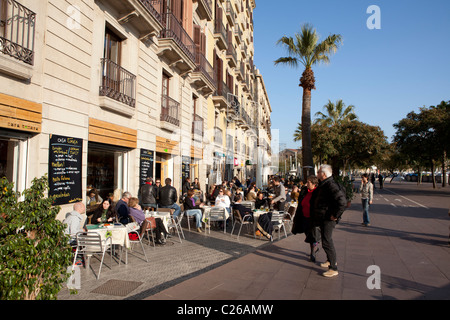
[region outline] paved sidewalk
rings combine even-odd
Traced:
[[[296,300],[331,299],[335,300],[390,299],[410,300],[415,299],[450,299],[450,250],[448,239],[450,219],[447,214],[450,196],[450,189],[432,190],[427,186],[418,189],[412,184],[393,183],[384,189],[375,191],[375,201],[370,210],[372,225],[367,228],[361,225],[362,216],[359,196],[355,199],[334,232],[334,239],[337,252],[339,275],[334,278],[326,278],[322,276],[323,269],[318,265],[326,259],[322,248],[318,254],[317,264],[309,261],[309,245],[304,242],[304,235],[290,235],[272,243],[241,234],[240,240],[220,231],[211,231],[211,235],[190,233],[185,228],[186,238],[180,245],[177,237],[172,238],[167,246],[154,249],[145,245],[150,263],[143,262],[140,248],[135,248],[127,266],[113,264],[112,268],[103,267],[100,280],[96,280],[92,270],[82,270],[82,287],[77,295],[69,295],[68,290],[64,288],[57,297],[61,300],[142,300]],[[113,280],[124,281],[125,285],[136,284],[122,295],[99,290]],[[379,266],[381,277],[381,288],[370,290],[367,283],[372,283],[373,274],[368,272],[368,267]],[[98,269],[98,264],[93,266],[95,273]]]
[[[319,253],[317,263],[309,262],[309,245],[304,242],[304,235],[291,236],[244,256],[229,263],[172,287],[148,298],[164,300],[271,300],[354,299],[358,300],[371,299],[450,299],[450,253],[448,238],[450,220],[447,214],[450,194],[449,189],[441,190],[429,190],[429,186],[421,187],[430,192],[427,198],[427,202],[414,196],[415,200],[399,195],[401,184],[393,184],[382,190],[375,189],[375,201],[371,209],[371,226],[367,228],[361,225],[362,216],[359,196],[354,200],[350,209],[345,212],[342,220],[334,231],[334,240],[337,251],[339,275],[334,278],[326,278],[322,276],[323,270],[318,263],[327,260],[322,249]],[[374,284],[373,271],[367,269],[373,265],[378,266],[381,273],[381,282],[380,289],[369,289],[367,283]],[[414,185],[410,185],[413,194],[418,193]],[[420,202],[437,206],[430,209]],[[437,199],[443,200],[441,205]]]

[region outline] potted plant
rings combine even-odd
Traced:
[[[23,192],[23,201],[17,201],[21,193],[14,192],[14,186],[4,178],[0,179],[0,300],[49,300],[57,298],[57,294],[68,277],[67,268],[71,263],[72,253],[68,237],[64,233],[65,226],[55,218],[61,208],[52,205],[53,198],[44,196],[48,189],[47,175],[32,181],[32,186]]]

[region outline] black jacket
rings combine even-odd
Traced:
[[[162,187],[159,192],[159,204],[162,206],[169,206],[177,202],[177,192],[175,188],[170,185],[165,185],[167,186]]]
[[[345,194],[339,187],[339,185],[334,181],[333,177],[329,177],[319,183],[318,187],[313,192],[310,202],[310,210],[311,216],[316,224],[320,224],[322,222],[327,220],[331,220],[331,215],[339,220],[344,211],[346,207],[347,202]]]
[[[156,189],[154,185],[144,184],[140,188],[138,197],[140,201],[141,204],[156,204]]]
[[[305,225],[305,218],[303,214],[302,202],[308,191],[307,187],[305,185],[300,191],[297,203],[297,208],[294,216],[293,223],[291,230],[292,234],[303,233],[306,231]]]

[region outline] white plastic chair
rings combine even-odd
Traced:
[[[108,249],[110,252],[110,266],[112,263],[112,239],[113,238],[109,237],[102,241],[100,234],[93,232],[78,232],[76,235],[77,247],[72,267],[72,271],[74,270],[75,262],[78,254],[83,254],[86,259],[86,255],[102,254],[102,257],[97,277],[99,279],[104,259],[104,255]]]
[[[253,231],[253,218],[251,214],[246,214],[243,218],[241,215],[239,211],[237,210],[233,210],[233,215],[234,221],[231,233],[231,237],[233,234],[233,233],[236,223],[239,223],[240,225],[239,231],[237,237],[237,239],[239,239],[240,233],[243,226],[243,225],[247,225],[247,229],[251,224]],[[254,238],[256,238],[255,232],[254,234]]]
[[[209,212],[207,217],[208,221],[207,226],[209,229],[209,234],[210,232],[210,223],[213,222],[223,221],[224,223],[224,233],[226,233],[226,219],[227,221],[226,213],[226,209],[222,207],[212,207]]]

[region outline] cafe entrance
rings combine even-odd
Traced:
[[[27,166],[28,140],[28,136],[29,135],[7,130],[0,130],[0,179],[4,177],[10,182],[14,182],[14,191],[21,191],[25,188],[26,176],[28,171]]]
[[[129,150],[115,146],[89,142],[88,147],[88,162],[87,185],[87,192],[89,192],[90,188],[94,188],[98,191],[101,198],[104,199],[108,197],[108,195],[118,189],[120,194],[128,188],[127,183],[128,169],[127,171],[128,155]]]

